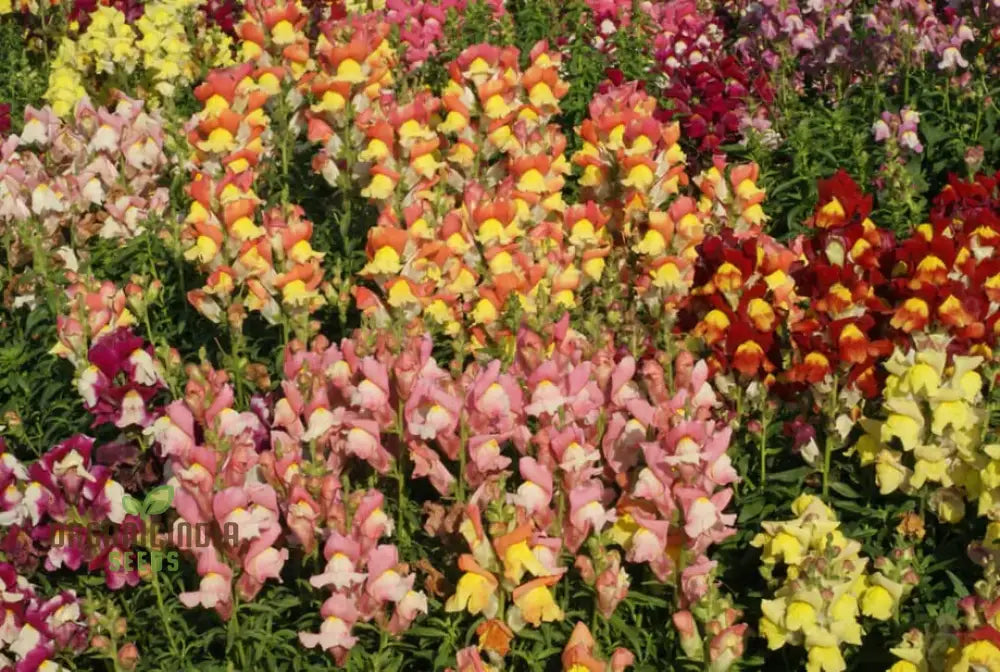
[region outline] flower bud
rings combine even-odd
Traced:
[[[120,650],[119,648],[117,659],[122,668],[126,670],[135,670],[139,658],[139,653],[135,643],[127,643]]]

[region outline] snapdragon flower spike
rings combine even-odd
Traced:
[[[690,610],[684,609],[674,613],[672,620],[680,636],[681,646],[687,656],[694,660],[704,661],[706,670],[713,672],[721,672],[730,668],[743,654],[746,642],[746,634],[749,624],[738,622],[743,613],[734,608],[730,598],[722,593],[718,586],[713,584],[710,588],[711,595]]]
[[[917,132],[920,117],[919,113],[905,106],[898,114],[892,114],[887,111],[882,113],[880,119],[873,124],[873,135],[876,142],[881,142],[893,137],[897,144],[915,153],[919,153],[923,151]]]
[[[126,329],[135,325],[137,320],[129,308],[125,292],[110,281],[101,282],[91,276],[84,276],[79,278],[66,289],[68,314],[57,316],[57,327],[58,341],[49,352],[69,360],[80,372],[89,365],[88,353],[92,344],[98,339],[120,329]]]
[[[575,306],[581,275],[575,261],[561,252],[562,238],[557,222],[566,208],[561,193],[569,166],[563,155],[566,140],[550,122],[567,87],[557,76],[559,57],[541,42],[530,52],[531,66],[521,75],[515,50],[479,45],[466,49],[450,67],[451,80],[440,100],[420,91],[409,103],[389,108],[384,102],[358,115],[357,124],[366,134],[366,147],[358,157],[369,163],[370,182],[363,192],[381,206],[379,226],[369,234],[369,263],[362,273],[379,281],[386,299],[380,302],[367,288],[356,292],[366,311],[385,321],[391,308],[407,322],[418,315],[451,334],[462,328],[463,315],[471,316],[473,322],[493,334],[509,298],[516,297],[526,311],[538,312],[536,297],[543,291],[552,296],[553,310]],[[485,161],[506,157],[495,169],[484,171],[477,155]],[[456,194],[432,193],[431,186],[445,182]],[[440,108],[444,119],[433,129],[429,123],[430,114]],[[482,253],[474,241],[502,242]],[[394,199],[401,195],[402,212],[396,212]],[[528,254],[527,240],[533,244],[534,254]]]
[[[190,367],[185,399],[174,401],[146,432],[159,447],[165,458],[175,492],[173,506],[180,518],[176,521],[171,540],[197,556],[201,587],[181,599],[187,605],[214,608],[224,620],[231,615],[232,579],[237,578],[236,588],[244,601],[253,599],[267,580],[280,580],[280,572],[289,551],[278,547],[284,536],[281,520],[288,513],[279,504],[274,486],[258,481],[259,452],[270,445],[267,428],[255,411],[238,412],[231,408],[234,395],[225,375],[207,368]],[[192,543],[191,531],[207,525],[210,531],[207,547]]]
[[[601,660],[595,656],[596,643],[588,627],[582,622],[577,622],[561,654],[561,659],[563,672],[622,672],[633,664],[635,660],[634,654],[622,647],[615,649],[607,662]]]
[[[83,435],[76,435],[49,450],[26,468],[0,445],[3,466],[0,470],[0,481],[4,487],[0,513],[0,523],[13,528],[8,540],[21,546],[19,553],[11,553],[7,556],[25,567],[32,566],[43,556],[46,570],[54,571],[62,567],[75,571],[85,564],[91,571],[105,569],[106,584],[113,589],[120,587],[116,571],[107,567],[106,558],[109,545],[105,540],[94,541],[71,530],[73,525],[100,525],[107,522],[122,523],[126,515],[121,503],[125,493],[124,488],[111,477],[111,471],[106,467],[94,464],[92,460],[93,439]]]
[[[409,72],[415,70],[439,53],[444,39],[444,29],[451,11],[464,25],[463,19],[469,4],[467,0],[421,0],[417,2],[409,2],[402,0],[387,0],[381,17],[390,25],[398,28],[401,40],[406,46],[402,54]],[[488,0],[487,4],[490,8],[495,19],[502,17],[506,11],[503,3],[498,0]]]
[[[128,329],[119,329],[102,336],[94,342],[88,353],[89,366],[78,372],[77,387],[87,409],[94,417],[93,426],[110,423],[119,428],[134,427],[145,428],[153,422],[159,409],[149,407],[150,402],[160,389],[165,387],[161,363],[154,358],[152,348]]]
[[[391,405],[391,392],[388,368],[371,356],[361,358],[356,355],[353,342],[345,341],[340,348],[317,337],[309,351],[287,349],[285,363],[285,399],[279,403],[280,413],[276,413],[275,429],[280,430],[293,441],[316,442],[321,452],[316,456],[330,470],[332,478],[337,482],[351,455],[366,463],[381,474],[388,471],[392,457],[381,442],[381,428],[396,422],[396,414]],[[295,387],[291,381],[307,372],[311,373],[309,386]]]
[[[921,68],[931,59],[934,69],[952,71],[968,68],[970,63],[961,54],[963,45],[976,39],[976,29],[967,23],[966,17],[954,12],[937,12],[934,7],[910,0],[897,3],[892,10],[880,6],[874,7],[864,17],[865,26],[871,31],[871,37],[864,47],[873,51],[876,62],[891,68],[899,68],[906,62]],[[904,31],[913,44],[913,49],[901,50],[895,42]]]
[[[114,107],[94,108],[86,98],[75,106],[73,118],[63,121],[49,108],[36,109],[29,106],[25,111],[25,124],[21,134],[8,136],[0,147],[0,233],[11,238],[9,265],[18,269],[30,262],[33,253],[44,254],[69,277],[89,258],[88,241],[94,237],[126,241],[145,231],[149,220],[162,214],[168,202],[168,190],[157,183],[168,162],[163,151],[164,133],[160,116],[147,113],[142,102],[122,96]],[[15,305],[34,302],[33,296],[15,297]],[[23,225],[31,219],[31,239],[25,239]]]
[[[685,170],[686,156],[679,146],[680,128],[678,124],[665,124],[655,119],[656,101],[633,82],[619,86],[605,84],[589,106],[589,116],[580,126],[578,133],[584,141],[583,146],[572,158],[573,163],[584,169],[579,185],[586,188],[584,196],[615,206],[615,220],[641,219],[644,213],[657,210],[689,180]],[[613,173],[619,176],[615,183],[608,181]]]
[[[347,159],[346,149],[363,145],[368,134],[364,127],[354,123],[354,119],[360,119],[388,93],[393,80],[392,72],[398,57],[388,42],[391,26],[373,15],[371,20],[353,18],[341,21],[325,21],[320,24],[320,35],[312,48],[319,71],[302,80],[302,84],[313,102],[305,111],[309,140],[320,143],[321,148],[314,158],[312,166],[332,185],[340,185],[344,177],[340,176]],[[383,137],[383,148],[376,158],[382,158],[382,152],[392,151]],[[369,157],[358,157],[363,162],[369,162]],[[351,173],[346,178],[355,178]]]
[[[897,609],[901,594],[893,596],[867,568],[868,559],[860,555],[861,544],[843,535],[834,513],[816,497],[803,494],[792,503],[792,510],[798,516],[792,521],[768,521],[763,523],[764,532],[756,536],[751,544],[763,548],[762,574],[773,584],[778,584],[774,599],[762,601],[761,633],[767,638],[769,648],[775,650],[786,645],[803,646],[807,649],[810,669],[845,669],[842,644],[860,644],[864,631],[860,622],[862,615],[881,620],[890,619]],[[778,562],[788,565],[787,575],[780,581],[774,579],[773,570]]]
[[[795,284],[790,272],[795,259],[794,253],[768,236],[745,237],[730,230],[724,230],[721,235],[707,237],[700,247],[691,294],[697,296],[682,315],[682,326],[700,318],[692,330],[711,344],[718,362],[726,369],[747,378],[761,378],[770,384],[780,358],[776,336],[779,325],[786,319],[794,319],[797,309]]]
[[[88,632],[82,618],[81,604],[74,591],[66,591],[45,599],[12,564],[0,562],[0,601],[5,612],[4,635],[4,649],[0,654],[0,663],[5,669],[21,671],[40,670],[55,672],[66,669],[57,664],[54,659],[57,654],[70,656],[82,653],[88,646]]]
[[[1000,269],[986,251],[995,248],[1000,232],[1000,223],[992,211],[998,200],[997,177],[981,175],[971,182],[962,182],[955,177],[935,199],[928,223],[917,227],[917,235],[897,247],[894,262],[906,270],[891,280],[889,299],[894,312],[889,324],[903,334],[910,335],[922,332],[947,334],[955,339],[955,348],[969,353],[981,343],[990,346],[995,343],[1000,316],[991,297],[997,295],[996,288],[1000,283]]]
[[[317,588],[329,587],[333,592],[320,610],[324,620],[318,633],[299,632],[299,638],[304,647],[310,648],[318,646],[329,653],[340,666],[349,652],[358,640],[350,633],[357,622],[374,622],[394,635],[402,634],[420,613],[427,613],[427,595],[413,589],[416,576],[408,571],[408,566],[399,562],[398,551],[394,545],[378,543],[382,538],[392,534],[392,525],[382,510],[383,500],[381,493],[372,490],[352,492],[346,512],[348,520],[344,520],[333,529],[325,542],[324,551],[326,566],[323,572],[310,578],[310,583]]]
[[[307,18],[292,5],[251,7],[253,16],[240,28],[246,34],[245,45],[254,45],[253,62],[215,72],[195,91],[205,108],[189,122],[190,141],[198,148],[200,165],[187,189],[194,200],[181,238],[190,245],[184,255],[209,274],[205,286],[189,292],[189,301],[205,316],[218,323],[224,318],[239,329],[246,309],[257,312],[273,323],[287,319],[298,335],[310,331],[309,315],[326,302],[318,290],[323,278],[319,262],[323,255],[311,247],[312,226],[298,206],[275,207],[258,215],[257,208],[262,201],[254,190],[257,167],[268,149],[270,120],[263,105],[281,92],[283,78],[300,77],[309,53],[303,36],[295,33]],[[282,47],[292,75],[258,49],[265,43]],[[261,25],[275,33],[268,39]]]
[[[912,493],[929,486],[934,489],[930,499],[938,517],[947,522],[958,522],[965,516],[965,500],[977,502],[980,515],[989,515],[996,507],[998,482],[991,475],[997,452],[995,445],[982,445],[981,430],[985,417],[979,406],[982,393],[982,377],[978,370],[983,358],[947,354],[947,339],[939,337],[920,342],[918,350],[906,352],[897,349],[885,365],[889,373],[884,390],[886,417],[884,421],[872,418],[861,420],[866,432],[854,448],[864,465],[874,464],[878,484],[883,495],[898,490]],[[907,452],[917,455],[912,468],[904,465],[902,458]],[[923,410],[921,404],[928,405],[930,414]]]

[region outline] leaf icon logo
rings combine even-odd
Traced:
[[[140,516],[144,515],[149,516],[161,514],[167,511],[171,506],[174,496],[174,490],[172,486],[162,485],[151,490],[141,502],[136,498],[126,494],[122,500],[123,507],[126,513]]]
[[[123,498],[122,502],[125,513],[133,515],[141,515],[143,508],[143,503],[130,495],[126,494]]]

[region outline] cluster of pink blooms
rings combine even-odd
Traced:
[[[231,616],[233,605],[232,579],[238,571],[237,588],[243,601],[253,599],[267,579],[278,579],[288,551],[273,547],[282,535],[277,496],[275,489],[257,479],[258,452],[269,438],[264,419],[254,411],[238,412],[232,408],[234,394],[226,375],[205,365],[200,368],[191,365],[183,399],[172,402],[146,432],[156,444],[166,463],[169,484],[174,487],[173,506],[179,515],[171,538],[175,544],[194,555],[201,580],[198,590],[180,594],[184,605],[214,608],[225,620]],[[263,414],[268,410],[258,400],[252,406]],[[209,530],[210,536],[191,534],[196,529]],[[236,535],[226,533],[229,524],[235,524]]]
[[[861,77],[862,67],[877,67],[886,74],[901,72],[904,63],[921,68],[929,58],[936,69],[954,73],[967,68],[969,63],[962,53],[963,46],[976,39],[976,30],[966,17],[953,7],[938,8],[922,0],[897,0],[876,3],[868,13],[857,17],[853,0],[821,0],[809,2],[764,0],[754,3],[739,3],[744,9],[742,35],[734,45],[738,53],[761,61],[773,69],[782,59],[796,62],[796,83],[804,86],[804,75],[811,74],[815,85],[824,86],[831,83],[830,74],[836,69],[848,72],[852,82]],[[859,37],[858,30],[864,28],[865,38]]]
[[[323,607],[320,632],[300,635],[304,646],[322,646],[340,663],[355,643],[354,624],[369,620],[398,635],[428,606],[394,545],[380,542],[394,531],[378,490],[349,490],[344,478],[363,464],[376,474],[405,478],[405,464],[444,495],[457,497],[459,510],[452,516],[440,505],[431,506],[425,528],[434,535],[461,531],[470,550],[458,563],[464,574],[446,608],[494,617],[501,601],[511,600],[505,626],[512,631],[563,618],[549,591],[569,569],[559,563],[567,553],[585,581],[593,586],[599,610],[608,618],[629,590],[625,562],[648,565],[660,581],[678,581],[680,608],[695,610],[715,587],[709,549],[733,533],[734,515],[726,512],[737,476],[726,454],[731,431],[712,419],[718,404],[704,365],[683,354],[674,362],[672,378],[654,358],[637,359],[610,345],[595,349],[564,320],[544,336],[522,329],[512,363],[507,368],[497,359],[470,364],[464,371],[446,371],[431,356],[431,339],[413,337],[399,347],[383,336],[372,342],[345,340],[338,346],[316,336],[308,350],[294,340],[286,350],[281,397],[272,402],[257,397],[245,413],[232,409],[233,393],[223,372],[191,366],[184,400],[175,401],[147,431],[167,459],[177,512],[188,525],[209,525],[214,532],[206,548],[188,546],[198,559],[200,589],[182,595],[183,603],[216,609],[225,619],[231,614],[233,580],[243,599],[252,599],[266,580],[277,580],[288,555],[287,541],[309,553],[322,540],[327,566],[311,583],[332,589]],[[725,655],[743,650],[742,627],[734,621],[727,624]],[[239,539],[227,539],[222,529],[235,522]]]
[[[775,68],[782,59],[793,59],[799,64],[798,75],[808,72],[822,72],[829,64],[842,63],[855,55],[850,52],[852,33],[852,0],[820,0],[800,3],[796,0],[763,0],[749,5],[743,18],[747,25],[736,45],[736,50],[749,58],[758,58],[769,68]]]
[[[376,471],[387,472],[404,450],[416,477],[427,477],[441,493],[463,496],[465,486],[475,489],[456,522],[470,549],[458,564],[465,574],[446,608],[493,617],[502,600],[512,600],[506,623],[513,630],[563,618],[549,591],[568,569],[558,564],[563,553],[577,554],[576,568],[595,588],[600,611],[609,617],[628,592],[629,579],[621,561],[648,564],[660,580],[679,578],[682,606],[696,603],[709,591],[714,564],[706,555],[708,548],[733,533],[734,516],[725,512],[736,475],[725,454],[730,433],[710,420],[716,397],[706,382],[707,366],[679,359],[676,394],[670,394],[663,369],[651,359],[638,366],[634,359],[607,347],[586,357],[587,343],[563,321],[554,331],[551,355],[539,335],[522,330],[514,363],[505,373],[499,361],[473,365],[460,374],[445,373],[430,356],[430,339],[413,339],[401,354],[359,358],[351,341],[310,352],[313,385],[326,370],[325,394],[318,398],[288,396],[276,405],[275,424],[289,406],[304,408],[284,422],[301,433],[301,441],[321,439],[332,484],[346,455],[362,458]],[[444,534],[443,511],[432,513],[427,530]],[[355,414],[360,411],[376,420],[366,422]],[[516,381],[528,381],[530,395]]]
[[[401,50],[402,57],[410,70],[417,68],[439,54],[445,37],[444,29],[450,16],[461,20],[469,4],[468,0],[421,0],[417,2],[410,0],[386,0],[384,9],[377,15],[392,26],[398,27],[400,40],[403,46]],[[493,12],[494,17],[501,17],[505,11],[503,0],[488,0],[488,4]]]
[[[415,579],[400,562],[395,546],[378,542],[393,531],[383,508],[383,495],[376,490],[346,492],[340,477],[350,456],[359,457],[383,473],[389,466],[389,456],[379,444],[382,424],[387,420],[383,396],[368,375],[384,384],[385,373],[369,356],[362,365],[353,358],[351,346],[345,342],[346,361],[334,345],[324,351],[320,336],[309,353],[290,346],[286,359],[285,396],[272,406],[258,397],[247,412],[233,411],[234,396],[225,374],[206,367],[190,367],[185,398],[169,405],[160,419],[147,431],[163,452],[176,493],[173,505],[180,516],[172,536],[195,555],[201,580],[198,590],[181,594],[184,605],[212,608],[228,620],[233,608],[233,579],[242,600],[252,600],[268,579],[278,580],[289,551],[284,546],[286,537],[308,554],[316,547],[318,534],[325,535],[326,570],[311,581],[318,588],[332,586],[333,593],[323,606],[324,624],[318,634],[302,633],[303,645],[320,646],[341,662],[356,640],[350,633],[356,622],[376,620],[394,634],[406,629],[418,613],[426,612],[426,596],[412,589]],[[184,540],[183,527],[209,526],[208,544],[197,545]],[[363,379],[353,384],[349,360]],[[224,531],[235,524],[235,538]],[[391,616],[385,614],[385,605],[393,605]]]
[[[899,67],[906,61],[920,67],[928,56],[932,58],[937,69],[948,71],[966,69],[970,65],[961,52],[963,45],[976,39],[975,30],[954,7],[947,7],[941,12],[936,11],[934,4],[918,0],[893,0],[873,5],[872,11],[864,16],[865,26],[875,34],[872,40],[878,63]]]
[[[310,584],[317,588],[330,588],[332,594],[325,600],[320,613],[324,620],[318,633],[299,633],[301,643],[309,648],[318,646],[331,654],[339,666],[343,664],[349,651],[358,641],[350,632],[358,621],[375,621],[396,636],[407,629],[417,616],[429,610],[425,593],[412,589],[416,578],[400,560],[396,545],[378,543],[381,538],[392,534],[393,524],[383,511],[383,495],[375,490],[352,492],[338,507],[337,517],[342,521],[326,540],[323,551],[326,564],[323,572],[310,578]],[[387,617],[387,605],[392,613]]]
[[[75,272],[83,243],[93,236],[124,241],[141,233],[150,218],[163,213],[168,201],[168,189],[159,185],[160,176],[165,172],[167,160],[163,151],[164,133],[160,119],[144,111],[142,102],[122,97],[114,109],[94,108],[86,99],[79,104],[72,119],[64,123],[49,109],[26,108],[23,132],[6,138],[0,148],[0,233],[11,238],[8,262],[15,269],[30,261],[37,245],[54,255],[63,267]]]
[[[887,111],[883,112],[880,119],[873,126],[873,134],[876,142],[882,142],[893,136],[899,146],[915,153],[920,153],[924,150],[917,133],[920,116],[917,111],[904,107],[897,115]]]
[[[88,631],[82,619],[81,604],[74,591],[64,591],[45,600],[12,563],[2,562],[0,566],[0,603],[5,615],[0,631],[0,669],[16,672],[63,672],[68,669],[52,660],[58,654],[82,653],[88,647]]]
[[[586,0],[596,28],[596,47],[603,50],[612,50],[610,40],[615,33],[632,25],[636,21],[632,11],[638,11],[647,23],[657,60],[661,62],[667,74],[686,67],[713,60],[721,52],[724,33],[715,15],[700,10],[695,0],[683,0],[672,2],[640,2],[637,8],[631,0]]]
[[[137,518],[126,515],[122,503],[125,491],[121,484],[114,480],[110,469],[93,461],[94,438],[76,434],[54,447],[30,465],[25,466],[0,442],[0,483],[3,493],[0,503],[0,524],[6,527],[1,547],[8,560],[20,568],[34,569],[41,557],[48,572],[64,567],[74,571],[84,566],[91,572],[103,568],[107,586],[112,589],[139,583],[137,572],[106,566],[109,553],[125,550],[121,545],[129,542],[113,535],[99,539],[68,532],[68,525],[88,528],[109,522],[117,524],[127,520],[138,526]]]

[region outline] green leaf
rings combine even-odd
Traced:
[[[163,513],[169,509],[172,503],[174,495],[174,490],[172,486],[164,485],[153,489],[147,495],[144,501],[144,510],[147,515],[155,515]]]
[[[861,499],[861,494],[843,482],[836,481],[830,483],[830,487],[833,491],[842,496],[851,499]]]
[[[965,597],[970,594],[963,582],[951,571],[947,569],[946,573],[954,589],[955,593],[958,597]]]
[[[141,515],[143,508],[143,503],[130,495],[126,494],[122,500],[123,507],[126,513],[133,515]]]
[[[797,482],[803,480],[805,476],[812,472],[812,468],[806,466],[768,475],[768,479],[781,482]]]

